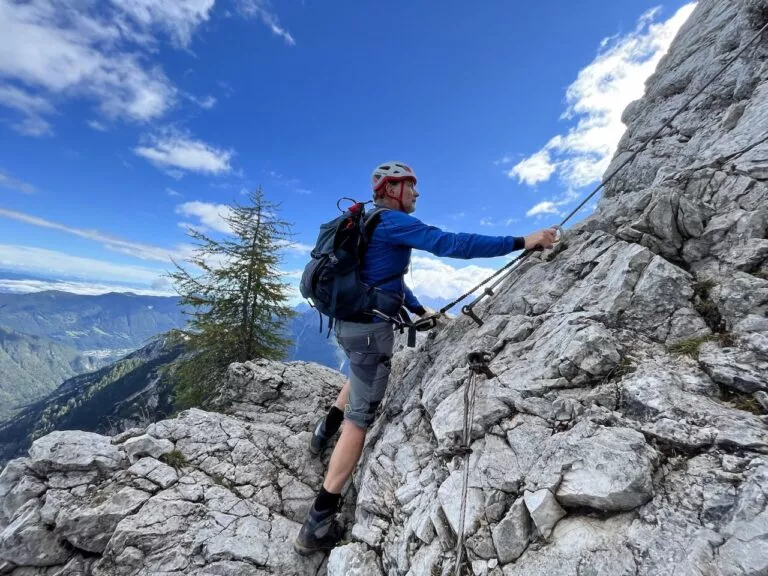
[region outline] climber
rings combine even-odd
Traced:
[[[310,451],[316,455],[321,453],[330,439],[346,421],[332,455],[326,477],[294,544],[296,551],[305,554],[333,548],[343,536],[343,528],[335,518],[340,505],[342,489],[353,471],[361,455],[367,430],[374,420],[376,410],[384,395],[388,381],[394,342],[394,325],[373,316],[365,315],[350,321],[336,321],[335,332],[337,340],[349,359],[350,369],[349,377],[329,412],[316,423],[310,443]],[[543,229],[525,237],[502,236],[496,237],[471,234],[444,232],[413,217],[419,195],[416,188],[417,177],[410,167],[400,162],[387,162],[376,167],[372,175],[373,199],[377,206],[386,208],[373,232],[361,272],[363,281],[404,297],[404,308],[424,319],[436,314],[422,305],[404,282],[403,276],[414,248],[427,251],[437,256],[467,259],[502,256],[521,249],[551,248],[556,240],[556,228]]]

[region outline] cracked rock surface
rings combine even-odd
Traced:
[[[220,412],[195,410],[112,439],[80,432],[57,432],[36,441],[28,457],[10,462],[0,476],[0,573],[18,576],[111,575],[260,575],[270,574],[428,576],[453,574],[465,460],[452,454],[462,432],[464,391],[468,383],[467,353],[481,348],[491,353],[492,380],[479,376],[471,434],[464,532],[466,573],[478,576],[669,576],[755,576],[768,574],[768,71],[768,37],[764,37],[607,186],[595,214],[570,229],[555,251],[534,254],[476,310],[486,323],[480,328],[463,316],[420,338],[417,349],[398,348],[388,389],[346,499],[347,541],[328,556],[297,557],[290,545],[325,473],[326,460],[312,458],[307,448],[311,427],[335,397],[343,377],[320,366],[259,361],[233,365],[212,407]],[[627,129],[609,172],[616,168],[768,20],[768,0],[701,0],[647,84],[646,96],[624,112]]]
[[[293,540],[322,480],[324,461],[311,458],[307,449],[311,426],[343,384],[342,375],[316,364],[259,361],[232,365],[215,404],[223,413],[192,409],[170,419],[112,438],[79,431],[55,432],[34,442],[28,457],[9,462],[0,478],[0,574],[39,575],[151,576],[179,574],[209,575],[326,574],[323,555],[302,558],[293,551]]]

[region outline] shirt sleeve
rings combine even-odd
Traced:
[[[449,257],[463,259],[503,256],[524,247],[524,238],[511,236],[487,236],[478,234],[445,232],[434,226],[430,226],[407,214],[393,211],[389,217],[379,225],[392,243],[426,251],[440,257]]]
[[[420,316],[426,313],[426,310],[409,287],[404,283],[403,284],[405,300],[404,305],[408,311],[409,311]]]

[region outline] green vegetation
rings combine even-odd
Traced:
[[[174,450],[161,456],[160,460],[166,464],[178,470],[182,468],[187,465],[187,460],[183,453],[178,450]]]
[[[295,315],[288,305],[289,288],[280,269],[281,249],[289,240],[289,225],[277,216],[278,206],[265,200],[260,189],[249,194],[247,206],[235,204],[224,218],[233,233],[220,241],[191,228],[189,234],[196,243],[196,249],[188,262],[195,274],[178,264],[170,277],[181,297],[180,305],[189,310],[189,328],[183,331],[188,354],[180,360],[173,374],[175,408],[180,409],[204,404],[231,363],[247,361],[255,358],[282,359],[291,341],[284,337],[284,324]]]
[[[682,340],[668,346],[667,349],[670,353],[677,355],[684,355],[698,360],[699,347],[706,342],[718,342],[721,346],[730,347],[735,344],[733,337],[730,333],[724,332],[722,333],[705,335]]]
[[[695,337],[679,341],[668,346],[668,351],[673,354],[683,356],[688,356],[697,359],[700,346],[704,343],[714,340],[712,335],[704,335],[706,336]]]
[[[702,280],[693,284],[694,295],[693,300],[693,307],[702,317],[709,328],[715,333],[720,333],[725,332],[726,326],[718,308],[712,300],[710,294],[716,283],[711,280]]]
[[[762,407],[752,394],[741,392],[724,386],[720,386],[723,400],[734,408],[752,413],[758,415],[762,415],[763,411]]]

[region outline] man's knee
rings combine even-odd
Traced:
[[[349,425],[353,429],[364,436],[374,421],[375,417],[375,409],[370,411],[370,407],[364,411],[356,411],[351,409],[351,405],[348,403],[344,416],[345,426]]]

